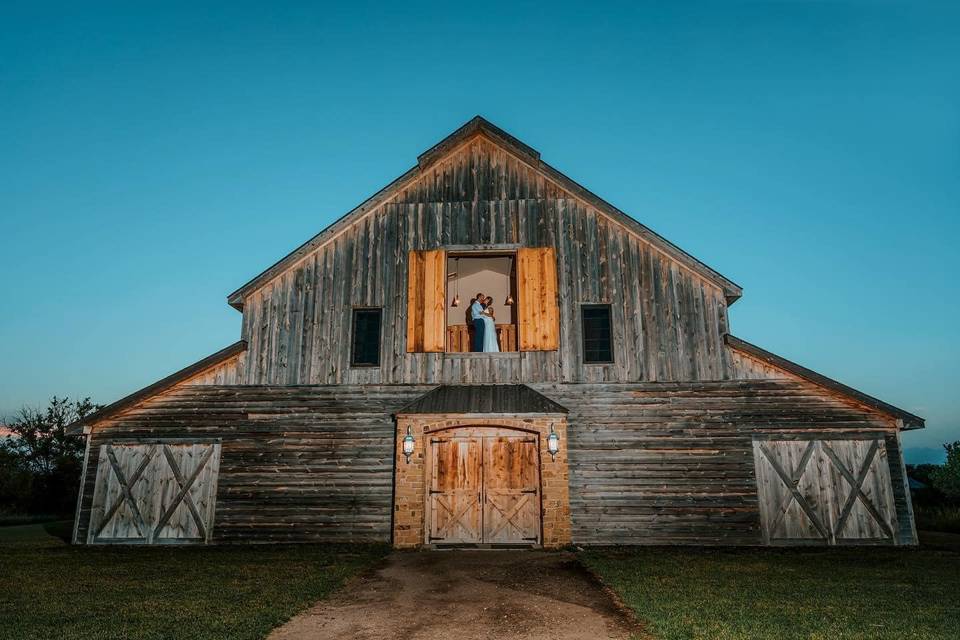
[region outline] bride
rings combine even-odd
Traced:
[[[489,296],[485,300],[485,306],[482,319],[484,324],[482,352],[499,352],[493,306],[493,298]]]

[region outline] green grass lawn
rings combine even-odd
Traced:
[[[720,550],[641,548],[581,552],[581,560],[611,586],[648,626],[652,636],[663,640],[694,639],[726,640],[731,639],[953,639],[960,638],[960,552],[940,550],[874,548],[816,549]]]
[[[265,637],[270,630],[338,587],[345,579],[371,566],[389,550],[386,546],[307,545],[240,547],[163,547],[141,548],[68,546],[58,536],[69,532],[69,523],[53,525],[37,525],[0,528],[0,638],[76,640],[94,639],[196,639],[225,638],[252,639]]]

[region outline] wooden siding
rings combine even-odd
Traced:
[[[780,369],[732,349],[728,349],[730,366],[728,373],[729,379],[736,380],[788,379],[794,380],[797,378]]]
[[[896,512],[897,542],[906,545],[915,541],[898,440],[892,419],[830,394],[810,383],[782,379],[715,382],[617,384],[540,384],[531,387],[570,410],[566,440],[560,445],[568,454],[573,541],[582,544],[762,544],[762,538],[752,444],[754,437],[774,437],[778,440],[870,437],[883,439]],[[97,425],[91,437],[90,457],[78,521],[78,540],[86,540],[100,445],[121,441],[148,441],[155,438],[222,439],[222,448],[213,542],[385,540],[389,539],[395,424],[392,415],[431,389],[424,386],[205,386],[185,384]]]
[[[722,289],[674,260],[576,195],[564,191],[545,175],[480,136],[430,167],[421,178],[362,216],[316,250],[249,295],[244,302],[243,336],[249,343],[245,383],[258,384],[343,384],[517,382],[609,382],[711,380],[729,378],[727,356],[721,337],[727,330],[726,301]],[[493,245],[504,247],[553,247],[557,256],[560,309],[560,347],[558,351],[525,352],[517,359],[466,359],[451,353],[407,353],[408,257],[409,251]],[[384,308],[383,357],[379,368],[349,367],[350,312],[354,306],[380,306]],[[614,364],[582,365],[579,304],[608,303],[612,305]]]
[[[101,445],[161,439],[221,439],[218,488],[212,542],[322,541],[389,541],[390,533],[395,425],[392,413],[430,389],[419,387],[338,387],[186,386],[179,387],[98,425],[91,436],[90,457],[79,514],[77,540],[87,540]]]
[[[186,379],[177,385],[232,385],[242,383],[244,376],[244,370],[247,352],[242,352],[233,356],[227,360]]]
[[[530,385],[568,409],[569,465],[573,542],[583,544],[762,544],[752,440],[756,434],[778,434],[779,439],[810,438],[871,434],[885,439],[898,521],[911,523],[901,476],[899,450],[890,446],[897,436],[893,420],[827,393],[812,384],[786,380],[600,385]],[[898,543],[913,543],[909,527],[900,526]]]

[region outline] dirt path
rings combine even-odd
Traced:
[[[529,551],[434,551],[392,554],[376,573],[355,581],[331,599],[318,604],[273,632],[268,640],[292,640],[354,638],[362,640],[463,638],[478,639],[579,639],[628,638],[639,631],[570,554]]]

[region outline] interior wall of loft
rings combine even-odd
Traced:
[[[478,291],[493,297],[493,305],[497,324],[513,324],[513,306],[504,304],[511,291],[511,272],[514,258],[509,256],[501,257],[462,257],[458,259],[453,257],[448,258],[447,274],[458,274],[453,277],[448,277],[447,290],[447,325],[468,324],[468,313],[470,302]],[[460,307],[451,307],[459,285]]]

